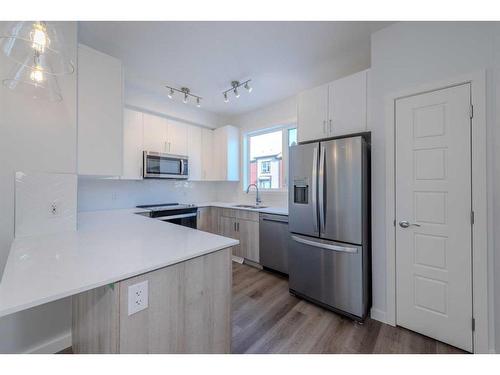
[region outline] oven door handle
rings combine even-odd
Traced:
[[[160,220],[164,221],[169,220],[182,218],[195,217],[197,216],[197,213],[189,213],[187,214],[183,214],[167,216],[158,217],[154,217],[154,219]]]

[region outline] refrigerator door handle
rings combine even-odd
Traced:
[[[292,239],[297,242],[307,245],[324,249],[329,250],[331,250],[339,252],[351,253],[353,254],[358,252],[358,249],[354,247],[343,246],[324,243],[323,242],[319,242],[302,237],[303,236],[291,235]]]
[[[318,233],[318,222],[317,199],[317,181],[318,159],[318,147],[314,147],[313,152],[312,178],[312,182],[311,186],[312,190],[312,205],[313,211],[312,209],[313,215],[313,228],[315,233]]]
[[[319,174],[319,187],[318,191],[319,199],[319,208],[320,230],[323,233],[325,230],[325,209],[324,194],[325,174],[326,152],[326,148],[322,145],[320,145],[320,151]]]

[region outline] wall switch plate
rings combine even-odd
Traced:
[[[145,309],[148,307],[148,280],[132,285],[128,287],[128,314],[129,316]]]

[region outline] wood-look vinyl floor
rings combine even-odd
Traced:
[[[288,294],[288,278],[273,273],[233,262],[233,312],[232,353],[408,353],[438,353],[447,354],[464,352],[458,349],[417,333],[398,327],[393,327],[368,318],[362,325],[349,319]]]

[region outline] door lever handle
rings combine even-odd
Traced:
[[[414,223],[409,223],[408,221],[404,220],[399,222],[399,226],[403,228],[407,228],[411,226],[419,227],[422,225]]]

